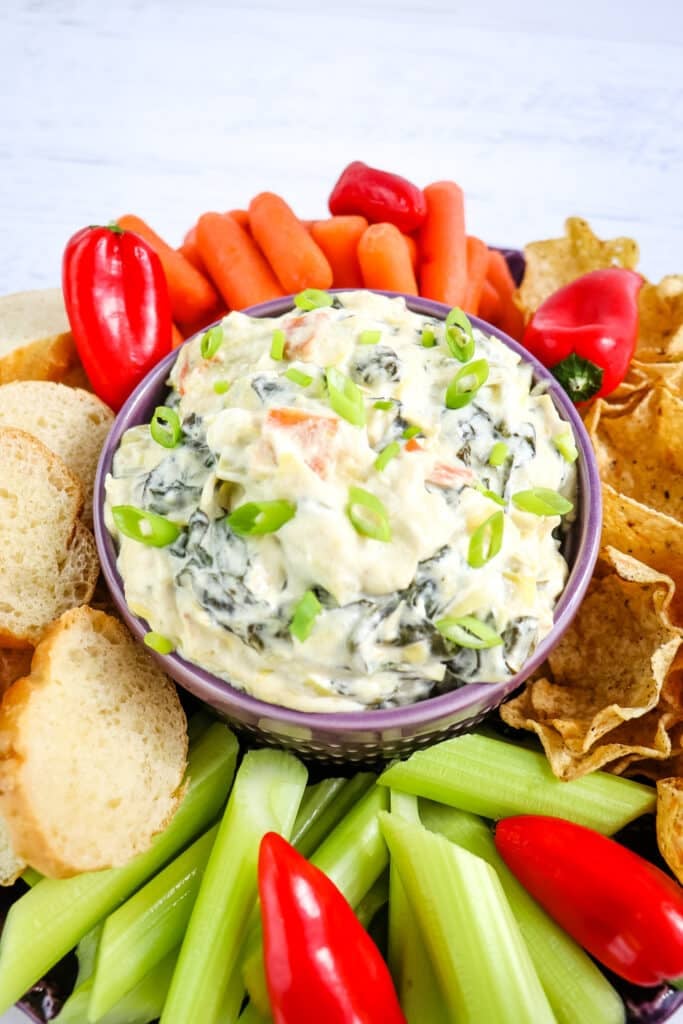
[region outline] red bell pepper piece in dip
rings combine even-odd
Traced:
[[[620,268],[609,268],[588,273],[550,295],[535,312],[525,330],[522,341],[525,347],[552,371],[574,402],[580,402],[610,394],[623,381],[634,353],[638,331],[638,295],[644,279],[636,272]]]
[[[75,234],[68,242],[63,256],[62,281],[65,306],[80,359],[96,394],[115,410],[119,409],[137,385],[172,347],[172,323],[168,287],[160,260],[149,244],[134,233],[112,225],[86,227]]]
[[[409,233],[420,227],[426,217],[427,205],[423,192],[416,186],[401,176],[371,167],[360,161],[354,161],[345,168],[334,187],[328,201],[330,213],[334,215],[362,215],[371,223],[387,222],[395,225],[402,232]]]
[[[325,874],[305,859],[282,836],[271,832],[262,838],[259,855],[258,877],[264,935],[264,962],[274,1024],[406,1024],[387,966],[373,942],[356,917],[349,903]]]
[[[659,868],[615,841],[593,830],[559,818],[539,815],[509,817],[496,824],[495,841],[499,854],[521,883],[559,925],[604,966],[634,984],[650,986],[683,978],[683,889]]]

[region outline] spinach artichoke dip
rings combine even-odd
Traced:
[[[407,310],[404,300],[362,291],[332,294],[310,290],[296,297],[297,307],[279,319],[252,318],[237,311],[181,349],[169,378],[170,394],[149,425],[133,427],[122,438],[106,488],[106,523],[118,545],[118,564],[129,608],[150,623],[149,644],[164,652],[172,650],[261,700],[307,711],[345,711],[406,705],[471,682],[501,682],[516,673],[553,624],[553,608],[569,573],[560,545],[571,519],[576,487],[576,448],[569,424],[561,420],[549,396],[534,386],[531,368],[497,339],[474,329],[461,310],[453,310],[445,322]]]

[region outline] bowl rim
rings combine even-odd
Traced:
[[[599,551],[602,516],[601,489],[597,464],[588,434],[574,405],[551,372],[521,344],[481,318],[469,316],[472,325],[500,340],[532,367],[535,382],[543,382],[562,418],[570,422],[578,447],[580,531],[576,541],[576,551],[566,583],[553,611],[554,625],[516,675],[499,683],[472,683],[449,692],[396,708],[330,712],[304,711],[264,701],[241,690],[176,653],[161,655],[151,652],[163,670],[201,700],[247,716],[279,723],[292,729],[339,734],[339,739],[368,729],[386,731],[422,731],[435,721],[463,714],[472,705],[486,701],[486,696],[495,694],[496,706],[514,691],[539,667],[567,629],[585,595]],[[131,631],[140,642],[149,630],[143,619],[132,613],[125,602],[123,582],[116,566],[116,549],[104,522],[105,481],[123,433],[137,423],[148,420],[141,413],[149,403],[149,394],[164,382],[183,345],[164,357],[144,378],[118,412],[102,450],[96,472],[93,505],[94,532],[103,573],[114,602]],[[403,298],[411,311],[443,320],[452,307],[431,299],[375,289],[330,288],[330,295],[365,289],[392,298]],[[282,315],[294,308],[294,295],[288,295],[243,309],[245,316],[270,317]],[[207,330],[211,324],[184,341],[183,346]]]

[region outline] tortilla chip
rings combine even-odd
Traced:
[[[603,242],[594,233],[586,220],[574,217],[565,222],[566,235],[562,238],[530,243],[524,249],[526,267],[522,284],[516,295],[516,302],[527,320],[550,294],[580,276],[593,270],[617,266],[633,269],[637,266],[639,255],[638,245],[632,238],[623,237]]]
[[[656,826],[658,845],[663,857],[680,882],[683,883],[683,777],[672,777],[657,781],[657,799]]]
[[[626,378],[608,397],[608,404],[621,403],[632,397],[635,393],[659,386],[667,388],[672,394],[678,396],[683,394],[683,361],[675,362],[644,362],[634,359],[631,363]]]
[[[672,624],[668,610],[675,588],[671,578],[612,548],[607,548],[575,620],[548,660],[553,679],[544,678],[528,683],[522,694],[501,707],[502,720],[513,726],[533,730],[540,738],[555,774],[567,780],[619,759],[668,758],[673,752],[668,730],[681,720],[679,711],[667,701],[658,707],[667,678],[683,639],[683,632]]]
[[[639,295],[639,312],[640,316],[639,333],[635,357],[641,363],[683,362],[683,275],[671,275],[666,277],[658,284],[645,283]]]
[[[602,545],[616,548],[672,579],[676,587],[669,609],[670,618],[676,625],[683,626],[683,522],[675,519],[618,492],[608,482],[602,485],[603,511]]]
[[[631,402],[614,407],[602,400],[595,402],[585,421],[596,453],[601,479],[610,484],[618,491],[675,519],[683,522],[683,401],[663,387],[657,387],[637,395]]]

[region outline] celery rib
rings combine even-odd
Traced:
[[[164,1004],[177,957],[177,948],[169,954],[113,1007],[103,1016],[98,1019],[97,1024],[147,1024],[158,1019]],[[54,1024],[83,1024],[87,1019],[88,1006],[92,989],[92,979],[89,979],[76,989],[64,1004],[60,1013],[55,1019]]]
[[[555,777],[543,753],[473,732],[447,740],[413,754],[408,760],[393,764],[380,777],[380,784],[490,818],[496,819],[517,814],[543,814],[562,817],[610,835],[641,815],[654,811],[656,798],[653,788],[600,770],[567,783]]]
[[[199,889],[161,1018],[162,1024],[213,1024],[220,1019],[224,1001],[231,990],[250,915],[257,896],[257,862],[261,837],[271,830],[290,836],[305,786],[307,774],[303,764],[290,754],[266,749],[249,751],[243,759]],[[242,992],[242,980],[236,975]]]

